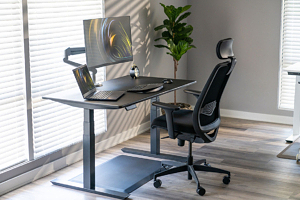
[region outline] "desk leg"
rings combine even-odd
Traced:
[[[160,101],[159,97],[156,97],[151,99],[151,103],[150,118],[150,135],[151,139],[150,143],[151,143],[150,149],[151,154],[154,154],[159,155],[160,153],[160,130],[157,128],[152,128],[151,125],[154,119],[158,117],[160,114],[160,108],[152,105],[152,102],[159,101]]]
[[[95,186],[95,145],[94,122],[94,110],[84,109],[84,122],[83,127],[84,125],[83,144],[83,184],[78,183],[70,181],[56,179],[51,182],[55,185],[82,191],[96,194],[116,198],[121,199],[125,199],[129,197],[129,193],[120,192],[112,190],[101,188]]]
[[[84,109],[84,121],[83,148],[83,173],[84,181],[83,179],[84,188],[91,189],[95,189],[95,144],[94,123],[94,110],[86,109]]]
[[[287,141],[285,142],[291,143],[293,142],[299,137],[300,131],[299,132],[300,126],[300,76],[296,76],[296,83],[295,92],[294,105],[293,122],[293,134],[285,140]]]

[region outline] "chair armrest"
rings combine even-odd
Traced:
[[[174,139],[177,137],[178,133],[175,133],[174,130],[173,115],[173,111],[178,110],[181,108],[177,105],[173,105],[165,103],[159,102],[152,102],[152,105],[155,106],[159,107],[165,110],[166,120],[167,124],[167,128],[169,136],[169,138]]]
[[[166,103],[160,102],[153,102],[152,105],[158,107],[163,108],[165,110],[178,110],[181,108],[177,105],[174,105]]]
[[[201,93],[201,91],[186,89],[183,91],[188,94],[193,94],[196,98],[200,98],[199,97]]]

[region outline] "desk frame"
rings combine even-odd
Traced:
[[[99,103],[99,105],[94,105],[91,103],[86,102],[80,98],[76,96],[74,99],[61,97],[62,93],[57,94],[49,97],[43,97],[44,99],[48,99],[73,106],[78,107],[84,108],[84,123],[83,146],[83,184],[67,181],[56,179],[51,182],[55,185],[97,194],[101,195],[115,198],[124,199],[128,198],[130,194],[97,187],[95,185],[95,145],[94,122],[94,109],[117,109],[126,107],[129,104],[119,105],[110,105],[104,104],[104,106]],[[182,157],[164,154],[160,154],[160,133],[159,129],[150,127],[150,134],[151,138],[150,143],[150,152],[133,149],[125,148],[121,150],[124,152],[147,156],[180,161],[185,162],[186,158]],[[187,86],[195,83],[196,81],[179,80],[173,81],[174,85],[166,86],[166,91],[158,92],[154,93],[151,98],[150,120],[151,124],[153,120],[160,115],[160,109],[154,106],[152,106],[152,102],[160,100],[159,96]],[[115,80],[116,83],[120,83],[122,79],[129,80],[129,75]],[[149,82],[153,81],[153,78],[145,77],[143,79],[137,80],[138,85],[142,83],[138,82],[144,79]],[[104,89],[110,88],[106,85],[110,81],[106,81],[101,89],[106,90]],[[132,103],[130,104],[138,103],[145,100],[149,99],[150,96]],[[161,82],[164,78],[154,78],[157,82]],[[175,85],[177,81],[179,82]],[[169,89],[167,88],[173,86]],[[118,89],[112,88],[116,90]],[[122,90],[122,88],[118,90]]]
[[[95,184],[95,145],[94,122],[94,110],[85,108],[84,111],[84,123],[83,146],[83,184],[76,183],[69,181],[65,181],[57,179],[50,181],[55,185],[64,187],[83,191],[120,199],[124,199],[128,198],[130,194],[96,187]],[[165,159],[169,159],[178,161],[185,162],[186,158],[172,155],[164,154],[160,154],[160,130],[156,128],[150,128],[150,152],[135,149],[125,148],[122,149],[123,152],[140,155]],[[160,115],[160,109],[155,106],[152,106],[152,102],[160,100],[159,97],[151,98],[151,103],[150,118],[151,124],[154,119]]]

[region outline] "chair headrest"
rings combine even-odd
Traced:
[[[226,39],[220,40],[217,45],[216,50],[217,55],[219,59],[227,59],[234,56],[233,49],[232,51],[233,40],[232,38],[228,38]]]

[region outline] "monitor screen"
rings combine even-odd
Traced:
[[[84,20],[84,29],[85,43],[86,55],[87,63],[88,67],[99,67],[114,64],[131,61],[133,60],[131,35],[130,18],[128,15],[123,17],[114,17],[94,19],[88,20]]]
[[[87,67],[88,66],[84,65],[74,69],[73,72],[79,87],[81,92],[84,98],[85,97],[89,95],[89,94],[95,90],[96,90],[94,84]]]

